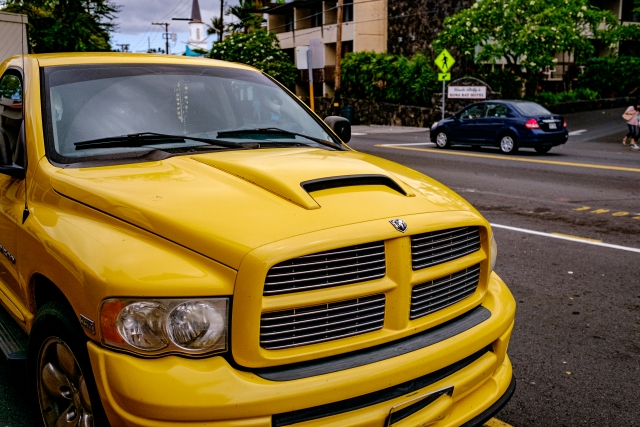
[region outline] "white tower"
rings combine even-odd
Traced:
[[[190,48],[193,49],[197,48],[207,50],[206,33],[205,25],[201,19],[201,15],[198,0],[193,0],[192,8],[191,21],[189,22],[190,30],[190,35],[189,39],[187,43]]]

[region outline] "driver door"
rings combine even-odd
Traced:
[[[478,138],[477,132],[480,122],[484,116],[484,104],[473,104],[457,114],[458,119],[452,133],[452,141],[466,143],[474,143]]]
[[[22,218],[22,214],[24,207],[24,180],[0,173],[0,292],[10,299],[14,301],[22,294],[19,283],[16,265],[17,261],[17,230]],[[19,76],[16,71],[9,70],[0,80],[0,141],[2,153],[0,160],[4,164],[12,164],[16,161],[15,155],[22,123],[22,84]]]

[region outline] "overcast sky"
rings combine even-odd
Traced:
[[[115,48],[117,43],[130,43],[130,51],[147,51],[149,45],[153,48],[165,48],[165,43],[162,37],[164,27],[150,24],[154,22],[170,22],[169,31],[177,33],[177,43],[170,42],[170,53],[182,53],[185,49],[185,44],[189,37],[189,26],[187,21],[172,21],[171,18],[187,18],[191,16],[192,0],[114,0],[114,3],[118,4],[122,7],[117,19],[118,28],[112,37],[112,44]],[[220,15],[220,0],[199,0],[202,19],[206,24],[210,24],[212,17]],[[237,0],[225,0],[225,9],[227,4],[237,4]],[[209,47],[215,38],[214,34],[207,39]],[[231,19],[226,15],[224,20]]]

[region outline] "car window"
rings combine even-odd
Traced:
[[[484,110],[485,104],[476,104],[462,111],[460,115],[461,118],[464,119],[480,118],[484,116]]]
[[[515,108],[522,114],[526,116],[552,115],[552,113],[540,105],[536,103],[530,102],[524,102],[520,103],[515,103]]]
[[[484,117],[491,118],[501,118],[508,117],[508,112],[506,104],[487,104],[486,112]]]
[[[0,81],[0,129],[2,136],[8,139],[13,150],[16,144],[22,120],[22,84],[20,80],[16,75],[10,74],[5,74]]]
[[[223,67],[182,65],[171,66],[140,64],[141,65],[58,67],[45,68],[46,82],[45,101],[49,115],[47,154],[60,163],[71,163],[103,159],[124,159],[142,155],[154,148],[174,153],[218,149],[214,146],[193,140],[161,145],[104,147],[76,150],[76,143],[143,133],[152,133],[211,139],[216,139],[219,132],[247,129],[276,128],[324,140],[333,140],[329,133],[296,100],[267,77],[257,72]],[[269,138],[289,143],[315,144],[304,137],[283,135]]]

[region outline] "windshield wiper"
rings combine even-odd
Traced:
[[[237,143],[226,141],[221,141],[214,139],[193,137],[182,135],[174,135],[149,132],[144,132],[125,135],[102,138],[78,142],[74,143],[76,150],[82,150],[94,148],[140,147],[147,145],[179,143],[183,143],[187,140],[191,140],[219,146],[227,148],[256,148],[256,143],[248,144]]]
[[[267,128],[242,129],[223,131],[217,133],[217,138],[227,138],[240,137],[243,135],[271,135],[275,136],[279,135],[294,136],[302,137],[322,145],[341,150],[342,148],[339,144],[326,140],[309,136],[304,134],[273,127]]]

